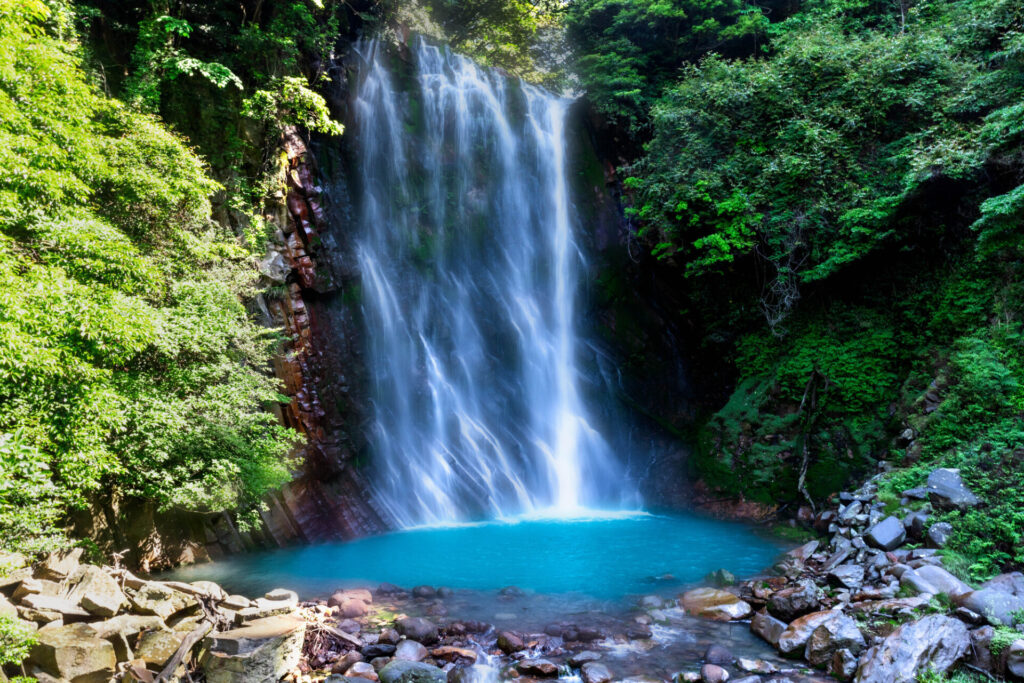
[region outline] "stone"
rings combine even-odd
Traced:
[[[266,618],[252,622],[243,627],[210,635],[203,641],[207,654],[202,663],[208,683],[241,683],[261,681],[277,681],[298,665],[307,624],[300,618],[291,615]]]
[[[166,630],[166,626],[163,620],[156,616],[151,615],[147,616],[123,614],[101,622],[94,622],[90,624],[99,638],[108,639],[119,635],[127,639],[146,631]]]
[[[736,660],[736,667],[746,673],[750,673],[768,675],[777,672],[778,669],[771,663],[760,659],[754,660],[742,657]]]
[[[400,660],[394,660],[381,669],[378,673],[381,683],[447,683],[447,674],[439,668],[420,662],[412,662]]]
[[[23,606],[42,612],[56,613],[67,622],[88,620],[91,615],[75,603],[65,598],[40,594],[32,594],[25,597],[22,601]]]
[[[915,595],[934,595],[939,592],[933,585],[926,580],[914,569],[908,569],[900,575],[900,583],[901,587],[910,591]]]
[[[814,667],[823,669],[827,667],[831,662],[835,653],[840,650],[847,650],[853,654],[858,654],[866,648],[866,642],[856,622],[851,618],[840,613],[836,618],[823,621],[812,633],[805,646],[804,658]]]
[[[952,534],[953,528],[951,524],[947,522],[939,522],[931,526],[928,530],[926,536],[926,540],[929,547],[936,548],[944,548],[948,543],[950,535]]]
[[[346,677],[375,681],[379,681],[379,675],[376,668],[369,662],[360,661],[352,664],[345,673]]]
[[[263,596],[267,600],[278,602],[283,601],[291,603],[295,606],[297,606],[299,599],[298,594],[291,590],[280,588],[268,592]]]
[[[828,669],[828,673],[841,681],[847,681],[851,679],[856,671],[858,660],[857,656],[848,650],[842,649],[835,652]]]
[[[586,662],[581,667],[581,677],[584,683],[610,683],[614,678],[607,666],[599,662]]]
[[[706,649],[703,659],[704,662],[718,665],[731,665],[735,660],[733,653],[723,646],[716,644],[712,644]]]
[[[984,626],[970,631],[971,645],[969,653],[969,664],[985,671],[992,671],[995,667],[995,660],[991,651],[991,643],[995,634],[995,628],[991,626]]]
[[[857,564],[845,564],[837,567],[830,571],[827,576],[827,581],[834,586],[855,590],[861,586],[864,582],[865,570],[863,565]]]
[[[437,660],[455,662],[464,661],[471,664],[476,662],[478,657],[476,652],[471,649],[452,646],[444,646],[435,648],[430,651],[430,656]]]
[[[1024,609],[1024,597],[1000,590],[998,586],[997,587],[982,588],[960,596],[955,600],[959,605],[981,615],[991,624],[1012,626],[1014,622],[1014,613]]]
[[[397,645],[394,652],[395,659],[411,661],[421,661],[428,656],[428,650],[420,643],[413,640],[404,640]]]
[[[517,635],[511,632],[505,631],[501,631],[497,638],[497,647],[503,652],[507,654],[512,654],[521,651],[526,648],[522,639]]]
[[[526,659],[519,662],[516,667],[521,674],[538,677],[557,677],[558,673],[558,667],[553,663],[545,659]]]
[[[331,665],[331,673],[344,674],[354,663],[363,661],[363,658],[360,652],[356,651],[351,651],[334,661]]]
[[[913,571],[925,581],[935,588],[937,592],[946,594],[953,598],[966,594],[973,590],[969,585],[959,579],[944,568],[932,565],[924,565]]]
[[[786,623],[770,615],[764,609],[754,614],[751,620],[751,631],[773,646],[777,646],[781,635],[788,627]]]
[[[932,505],[939,509],[956,509],[965,510],[979,504],[980,500],[964,483],[959,469],[949,468],[939,468],[930,473],[925,487]]]
[[[684,593],[680,598],[680,605],[689,614],[715,621],[728,621],[746,618],[753,612],[751,606],[732,593],[712,588],[699,588]]]
[[[129,600],[134,609],[141,614],[155,615],[165,619],[187,609],[197,609],[199,604],[195,597],[170,588],[158,582],[145,582],[140,588],[129,595]]]
[[[268,251],[267,255],[259,264],[258,268],[260,273],[269,279],[275,282],[282,283],[286,281],[291,269],[282,254],[277,251]]]
[[[409,639],[418,641],[424,644],[432,644],[438,641],[438,628],[434,623],[424,618],[418,617],[405,617],[397,621],[395,625],[398,632],[402,635]]]
[[[64,550],[54,551],[48,554],[36,567],[33,573],[34,578],[41,579],[46,579],[59,582],[65,580],[78,569],[83,551],[82,547]]]
[[[963,658],[972,643],[966,626],[960,621],[941,615],[930,615],[919,620],[902,625],[892,633],[879,645],[870,649],[861,658],[854,680],[858,683],[912,683],[917,680],[918,675],[927,671],[937,674],[944,674]]]
[[[90,614],[101,617],[112,617],[118,614],[122,607],[127,604],[127,598],[115,580],[101,568],[84,564],[71,577],[72,586],[67,595],[68,599],[79,605]]]
[[[378,657],[391,657],[396,651],[396,646],[388,643],[377,643],[364,646],[361,651],[364,658],[368,660],[371,660]]]
[[[85,624],[74,624],[40,630],[37,634],[37,642],[32,648],[27,661],[51,676],[74,683],[105,683],[114,676],[117,660],[113,645],[107,641],[97,637],[95,630]]]
[[[188,633],[171,631],[153,631],[143,635],[135,649],[135,658],[142,660],[152,669],[161,670],[176,652]],[[187,663],[187,658],[183,663]]]
[[[724,587],[734,585],[736,582],[736,577],[730,572],[724,569],[718,569],[705,576],[705,581],[715,587]]]
[[[17,607],[2,594],[0,594],[0,617],[18,618],[18,612]]]
[[[1018,678],[1024,678],[1024,639],[1017,639],[1011,643],[1006,652],[1006,668],[1009,673]]]
[[[230,595],[220,602],[220,606],[230,610],[239,611],[248,608],[252,606],[252,601],[247,597],[239,595]]]
[[[382,669],[394,659],[390,657],[377,657],[372,659],[369,663],[372,668],[376,671],[380,671]],[[424,662],[432,665],[433,665],[433,662]]]
[[[807,613],[817,610],[820,604],[818,590],[813,581],[805,579],[798,584],[781,590],[774,593],[769,600],[768,609],[772,614],[784,620],[790,620]]]
[[[19,602],[29,595],[37,595],[58,596],[61,591],[61,584],[54,581],[44,579],[26,578],[14,590],[11,597],[15,602]]]
[[[401,636],[395,628],[385,628],[378,634],[377,643],[396,645],[400,642]]]
[[[412,593],[413,597],[425,599],[436,597],[436,589],[427,585],[421,585],[413,588]]]
[[[838,522],[842,525],[849,525],[853,523],[858,515],[860,514],[863,506],[861,502],[855,500],[848,505],[840,507],[838,515]]]
[[[804,564],[818,548],[820,544],[818,540],[813,540],[797,548],[786,553],[787,556]]]
[[[224,589],[216,583],[211,581],[200,580],[189,583],[194,589],[218,602],[225,600],[228,596]]]
[[[885,551],[892,551],[902,545],[906,538],[906,531],[901,521],[894,516],[890,516],[871,527],[865,534],[864,538],[870,546]]]
[[[290,601],[285,601],[269,600],[265,598],[259,598],[254,601],[254,605],[236,612],[234,620],[236,624],[240,626],[255,620],[276,616],[289,614],[295,610],[297,604]]]
[[[601,655],[599,653],[592,651],[584,651],[571,655],[567,660],[570,665],[578,668],[589,662],[594,662],[601,659]]]
[[[980,588],[992,588],[1002,592],[1009,593],[1013,595],[1024,596],[1024,575],[1020,572],[1013,572],[997,576],[983,583]]]
[[[730,679],[729,672],[720,666],[713,664],[704,664],[701,668],[701,681],[704,683],[724,683]]]
[[[780,652],[786,655],[795,655],[803,652],[807,643],[815,629],[826,621],[835,618],[842,613],[835,611],[822,611],[808,614],[798,618],[788,625],[786,629],[779,637],[777,645]]]

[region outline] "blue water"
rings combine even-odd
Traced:
[[[782,543],[744,525],[690,515],[631,513],[574,519],[524,519],[447,527],[411,529],[345,543],[312,546],[245,555],[231,560],[187,568],[173,574],[179,580],[213,579],[231,591],[255,596],[275,587],[293,588],[305,598],[323,597],[340,587],[373,587],[385,581],[406,588],[424,584],[489,592],[510,585],[541,594],[576,594],[609,601],[633,594],[651,593],[666,582],[676,585],[697,581],[713,570],[724,568],[741,577],[753,575],[768,567],[785,548]]]

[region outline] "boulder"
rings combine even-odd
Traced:
[[[424,618],[418,617],[406,617],[396,621],[396,628],[399,633],[409,639],[417,641],[426,644],[431,644],[437,642],[438,638],[438,628],[434,623]]]
[[[362,648],[361,652],[364,658],[368,660],[372,660],[379,657],[388,657],[393,656],[396,650],[396,646],[388,643],[376,643],[366,645]]]
[[[864,582],[865,570],[863,565],[851,563],[838,566],[827,573],[827,579],[830,585],[837,587],[846,588],[854,590],[860,587]]]
[[[901,521],[893,516],[889,516],[868,529],[864,537],[869,546],[885,551],[892,551],[899,547],[906,539],[906,531]]]
[[[510,655],[516,652],[522,651],[525,647],[523,640],[517,635],[511,632],[505,631],[501,631],[497,638],[497,647],[503,652]]]
[[[1016,639],[1007,649],[1005,658],[1006,664],[1006,668],[1009,673],[1018,678],[1024,678],[1024,639]]]
[[[899,627],[879,645],[870,649],[861,659],[854,680],[858,683],[912,683],[917,680],[918,675],[928,671],[938,674],[946,673],[965,655],[972,642],[967,629],[963,622],[941,615],[930,615],[918,621],[905,624]]]
[[[926,536],[927,544],[933,548],[944,548],[948,543],[950,535],[952,534],[953,528],[951,524],[947,522],[940,522],[931,526],[928,530]]]
[[[700,674],[702,683],[724,683],[730,679],[729,672],[720,666],[713,664],[703,664]]]
[[[93,629],[85,624],[75,624],[40,630],[37,635],[37,643],[32,647],[27,663],[36,666],[50,676],[75,683],[105,683],[114,676],[117,660],[114,648],[111,643],[98,637]]]
[[[959,469],[947,468],[941,468],[930,473],[925,487],[932,505],[939,509],[957,509],[964,510],[978,505],[980,500],[964,483]]]
[[[787,628],[787,624],[776,618],[771,616],[763,610],[753,614],[751,621],[751,631],[773,646],[777,646],[781,635]]]
[[[264,595],[264,599],[277,602],[286,602],[290,603],[294,606],[298,605],[299,598],[297,593],[291,590],[280,588],[269,591]],[[368,590],[366,593],[369,596]]]
[[[998,585],[979,589],[960,596],[955,601],[961,606],[984,617],[990,624],[1012,626],[1014,622],[1014,613],[1024,609],[1024,597],[1000,590],[1004,586]]]
[[[567,660],[571,667],[580,667],[589,662],[594,662],[600,660],[602,656],[598,653],[593,651],[584,651],[571,655]]]
[[[207,652],[202,664],[208,683],[223,683],[270,682],[278,680],[298,665],[304,639],[306,626],[303,620],[294,616],[276,616],[254,621],[243,627],[210,635],[204,640],[204,648]]]
[[[607,666],[599,662],[586,662],[581,667],[581,677],[584,683],[610,683],[614,678]]]
[[[699,588],[684,593],[680,598],[680,605],[688,614],[716,621],[729,621],[748,617],[752,612],[751,606],[732,593],[714,588]]]
[[[156,582],[144,582],[140,587],[129,595],[129,600],[135,611],[141,614],[158,616],[165,620],[169,617],[185,610],[198,608],[199,604],[195,597],[170,588],[163,584]]]
[[[15,602],[19,602],[29,595],[37,595],[58,596],[61,592],[61,584],[57,582],[44,579],[26,578],[14,590],[11,597]]]
[[[720,645],[716,644],[712,644],[706,650],[704,656],[704,662],[719,665],[731,665],[736,659],[732,652]]]
[[[72,586],[67,594],[68,599],[79,605],[90,614],[101,617],[111,617],[116,615],[127,602],[127,598],[115,580],[106,572],[98,567],[83,564],[71,577]]]
[[[546,659],[526,659],[521,661],[516,665],[516,669],[522,674],[537,677],[557,677],[558,673],[558,666]]]
[[[476,652],[471,649],[452,646],[442,646],[431,650],[430,655],[436,660],[455,662],[463,661],[471,664],[476,662],[478,657]]]
[[[163,669],[165,664],[172,658],[188,633],[165,630],[149,632],[142,636],[134,652],[135,658],[144,661],[149,669],[159,671]],[[187,657],[182,664],[188,664]]]
[[[190,585],[197,591],[204,595],[209,597],[218,602],[225,600],[228,596],[224,589],[216,583],[211,581],[200,580],[191,582]]]
[[[846,650],[855,655],[860,653],[866,646],[866,642],[855,621],[846,615],[840,614],[836,618],[823,621],[812,633],[805,646],[805,659],[813,666],[817,668],[825,668],[831,663],[836,652]]]
[[[900,583],[901,587],[910,591],[915,595],[934,595],[941,592],[926,580],[914,569],[906,569],[900,576]]]
[[[416,586],[412,589],[412,596],[416,598],[426,599],[435,597],[437,593],[434,587],[426,585],[422,585]]]
[[[1013,572],[994,577],[981,585],[981,588],[991,588],[1014,595],[1024,596],[1024,575],[1020,572]]]
[[[51,580],[59,582],[65,580],[78,569],[83,551],[82,547],[64,550],[54,551],[48,554],[35,568],[33,574],[34,578]]]
[[[420,643],[413,640],[404,640],[397,644],[394,653],[394,659],[410,661],[421,661],[428,656],[428,650]]]
[[[447,674],[439,668],[420,662],[414,662],[399,660],[394,660],[381,669],[378,673],[381,683],[447,683]]]
[[[94,622],[89,625],[95,630],[98,637],[106,639],[119,634],[127,638],[146,631],[166,630],[166,626],[162,619],[154,615],[147,616],[123,614],[101,622]]]
[[[856,671],[858,660],[857,656],[847,650],[838,650],[834,655],[828,669],[829,674],[841,681],[846,681],[851,679]]]
[[[376,669],[372,663],[360,661],[354,663],[347,669],[346,674],[347,677],[360,680],[379,681],[379,676]]]
[[[818,609],[820,604],[817,587],[812,580],[803,580],[799,584],[781,590],[774,593],[769,600],[768,607],[769,612],[782,619],[787,621]]]
[[[839,611],[822,611],[805,615],[793,621],[779,637],[777,647],[782,654],[794,656],[803,653],[807,643],[815,629],[822,624],[841,615]]]
[[[932,565],[924,565],[913,571],[925,581],[935,588],[938,593],[945,593],[954,598],[972,591],[971,587],[943,568]]]
[[[240,626],[253,621],[270,617],[289,614],[295,610],[297,603],[290,600],[271,600],[264,598],[259,598],[254,601],[253,606],[242,609],[236,612],[234,619],[236,624]]]
[[[22,606],[44,613],[55,614],[66,622],[89,620],[91,615],[80,607],[74,602],[65,598],[39,594],[33,594],[25,597],[22,601]]]

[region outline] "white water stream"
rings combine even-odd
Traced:
[[[412,47],[412,75],[390,69],[388,54],[379,43],[364,43],[356,106],[360,170],[358,255],[362,276],[374,413],[373,446],[376,495],[401,527],[542,512],[566,516],[587,507],[616,507],[637,502],[619,464],[590,418],[582,396],[576,316],[578,281],[585,263],[574,237],[575,224],[567,171],[565,128],[569,101],[477,66],[470,60],[419,40]]]

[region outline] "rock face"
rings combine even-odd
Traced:
[[[685,593],[680,597],[680,605],[688,614],[716,621],[729,621],[748,617],[752,612],[751,606],[732,593],[712,588],[699,588]]]
[[[963,510],[978,505],[980,501],[977,497],[964,483],[959,469],[944,468],[933,471],[929,476],[925,487],[932,505],[940,509],[959,509]]]
[[[113,677],[117,663],[114,647],[107,641],[97,637],[96,631],[86,624],[75,624],[66,626],[44,629],[38,633],[38,643],[32,648],[28,661],[29,665],[34,665],[50,676],[76,683],[105,683]]]
[[[305,622],[298,618],[290,616],[277,616],[254,621],[244,627],[209,636],[204,644],[208,652],[203,664],[209,683],[270,683],[278,680],[298,664],[305,633]]]
[[[382,683],[447,683],[447,677],[444,671],[424,663],[398,660],[394,660],[382,668],[377,674]]]
[[[962,622],[942,615],[932,615],[915,622],[905,624],[892,633],[879,645],[870,649],[861,659],[854,679],[856,683],[913,683],[919,674],[927,671],[945,673],[966,654],[971,642],[967,628]]]
[[[865,540],[870,546],[885,551],[890,551],[899,547],[906,539],[905,527],[898,518],[891,516],[869,528],[865,536]]]

